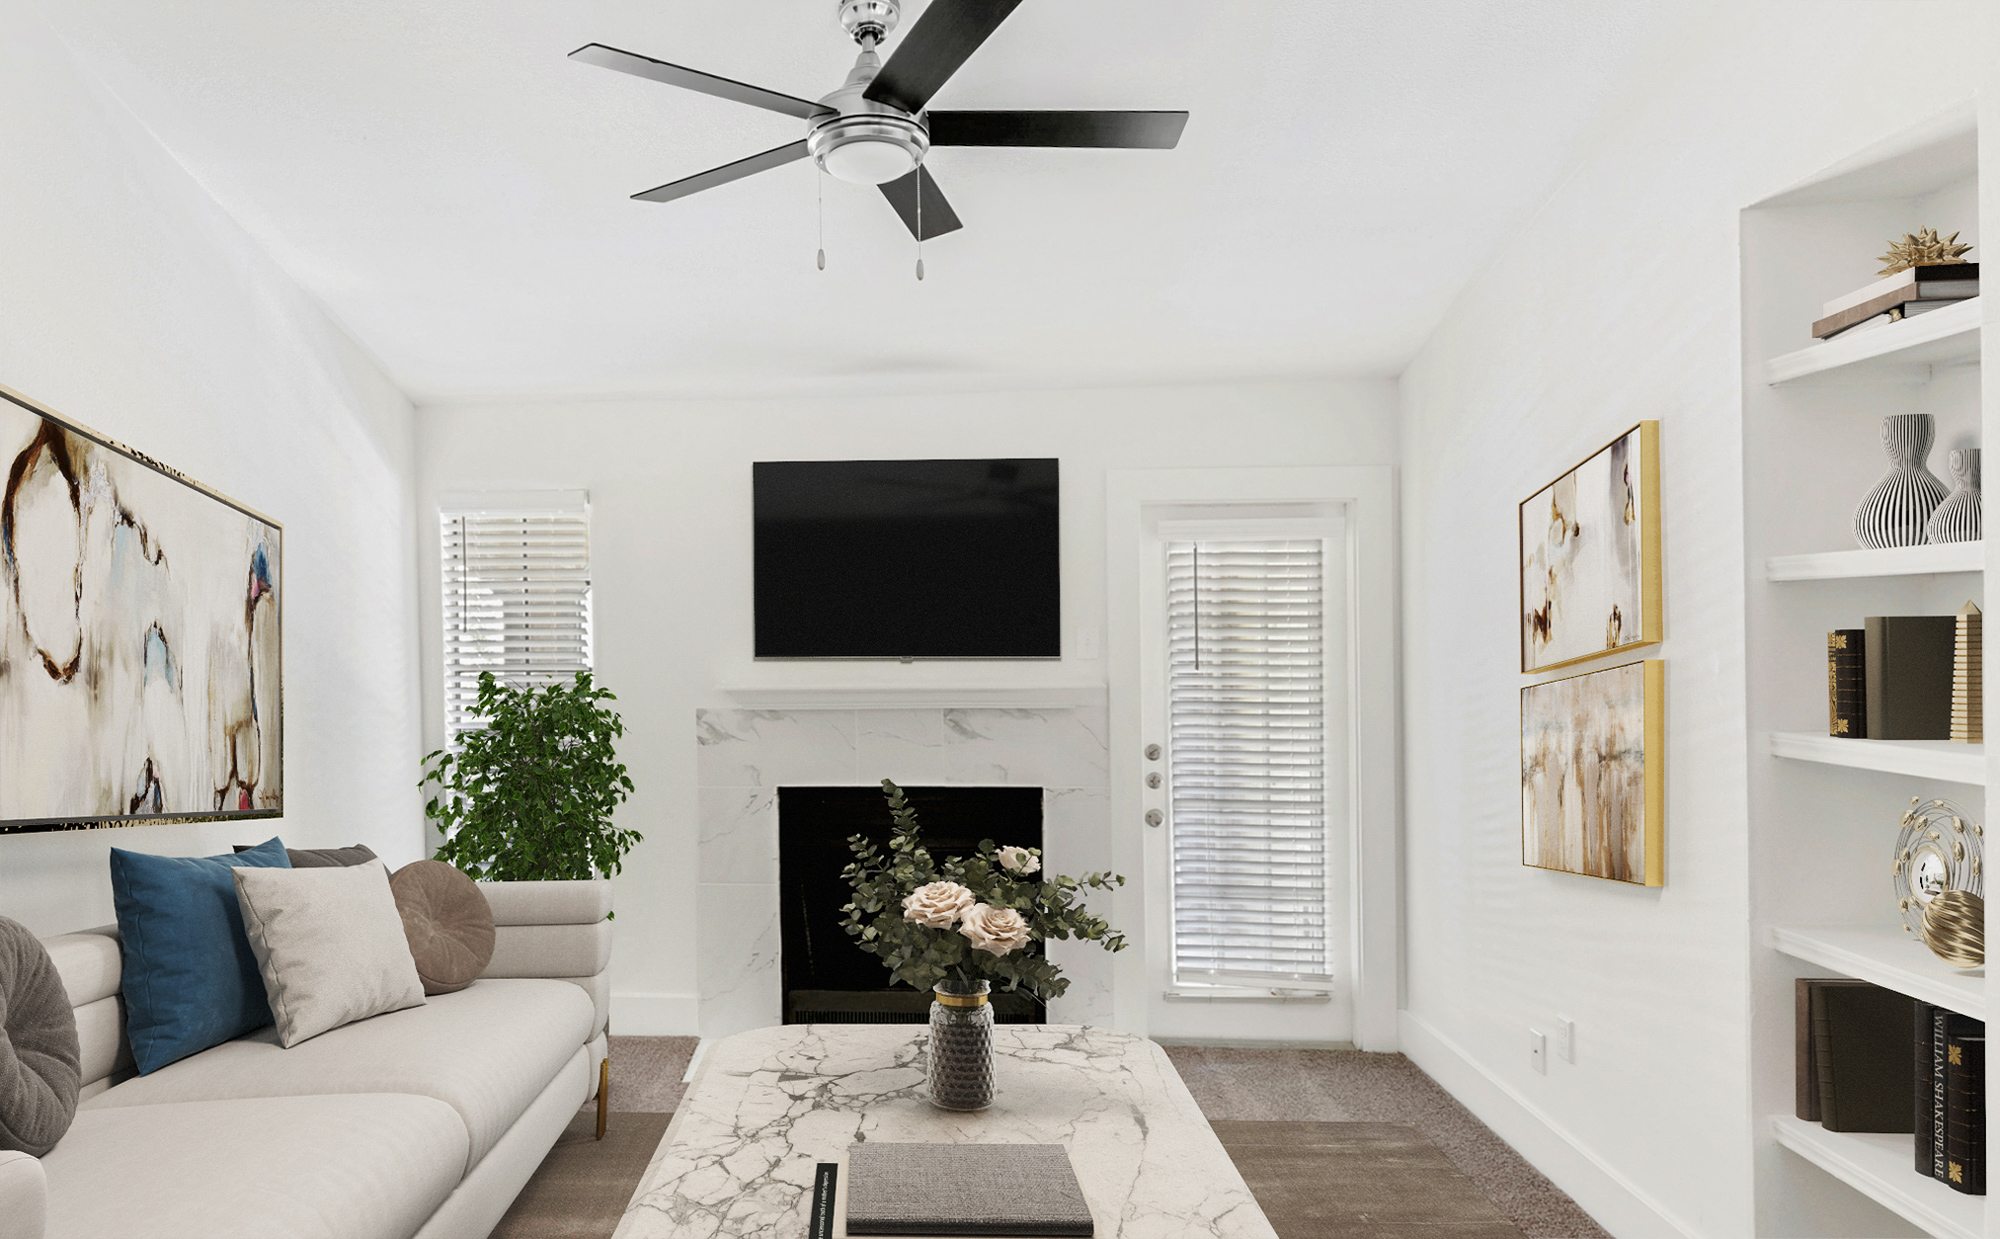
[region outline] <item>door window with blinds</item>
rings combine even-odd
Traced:
[[[485,725],[475,711],[480,675],[490,670],[501,682],[516,686],[566,682],[592,666],[591,594],[588,511],[580,496],[572,500],[480,506],[478,498],[441,505],[444,702],[447,734],[453,744],[460,733]]]
[[[1340,646],[1329,640],[1329,617],[1342,599],[1339,544],[1328,537],[1177,537],[1162,527],[1166,564],[1165,700],[1168,747],[1173,975],[1176,984],[1323,990],[1336,981],[1337,912],[1347,906],[1336,890],[1335,820],[1345,764],[1335,744],[1342,730],[1330,722],[1329,689],[1345,682],[1329,662]]]

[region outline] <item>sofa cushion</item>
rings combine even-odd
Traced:
[[[173,1104],[83,1111],[62,1144],[41,1164],[48,1181],[48,1239],[409,1239],[445,1199],[464,1175],[465,1129],[451,1108],[430,1097],[365,1093]]]
[[[454,866],[436,860],[420,860],[399,868],[389,880],[410,950],[427,996],[461,990],[482,974],[494,954],[495,930],[493,914],[478,884]]]
[[[46,948],[23,924],[0,916],[0,1149],[41,1156],[56,1144],[70,1124],[77,1105],[80,1085],[80,1062],[76,1023],[63,981]]]
[[[470,1136],[469,1165],[478,1162],[590,1035],[594,1010],[583,990],[565,980],[480,980],[461,992],[436,996],[426,1004],[350,1024],[288,1050],[278,1046],[274,1029],[264,1029],[153,1073],[125,1082],[84,1103],[83,1110],[212,1099],[292,1096],[325,1093],[400,1092],[437,1098],[458,1111]]]
[[[404,937],[386,867],[378,859],[359,866],[299,870],[240,868],[233,875],[247,933],[260,968],[281,1045],[290,1047],[353,1021],[422,1004],[425,995]]]
[[[122,989],[126,1002],[129,1040],[139,1071],[148,1072],[272,1021],[258,965],[244,931],[230,869],[241,866],[290,868],[282,843],[276,838],[239,854],[213,857],[163,857],[110,848],[112,890],[123,949]]]

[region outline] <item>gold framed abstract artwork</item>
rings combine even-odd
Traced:
[[[0,835],[177,820],[210,821],[283,815],[281,528],[276,521],[0,386],[0,723]]]
[[[1647,886],[1663,885],[1664,769],[1664,661],[1655,658],[1525,686],[1521,691],[1522,864],[1526,866]]]
[[[1518,509],[1521,671],[1540,672],[1662,641],[1658,421],[1643,421],[1522,503]]]

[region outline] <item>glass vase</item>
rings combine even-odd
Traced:
[[[992,1008],[989,1001],[990,983],[981,980],[971,992],[959,993],[941,983],[935,986],[929,1021],[928,1087],[931,1102],[940,1108],[959,1111],[979,1111],[992,1105],[995,1088]]]

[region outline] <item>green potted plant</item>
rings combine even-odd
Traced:
[[[614,809],[635,789],[624,765],[616,760],[615,741],[624,734],[621,718],[603,703],[617,699],[610,691],[596,686],[589,672],[578,672],[572,684],[505,685],[488,672],[481,674],[475,710],[488,721],[483,729],[460,734],[458,752],[440,749],[425,756],[423,786],[437,786],[424,811],[444,835],[436,857],[484,881],[585,880],[611,876],[622,869],[622,858],[643,836],[613,824]]]
[[[1042,874],[1041,849],[1006,846],[983,839],[974,855],[936,860],[921,844],[918,822],[900,787],[886,778],[882,784],[894,825],[887,852],[860,834],[847,840],[856,860],[842,871],[854,892],[842,925],[862,949],[880,958],[897,980],[932,991],[928,1072],[931,1101],[944,1109],[977,1110],[991,1104],[994,1087],[990,993],[996,981],[1045,1001],[1060,996],[1070,984],[1041,948],[1048,939],[1091,940],[1114,952],[1126,948],[1125,938],[1077,902],[1086,889],[1110,890],[1126,880],[1112,873],[1089,873],[1080,878]]]

